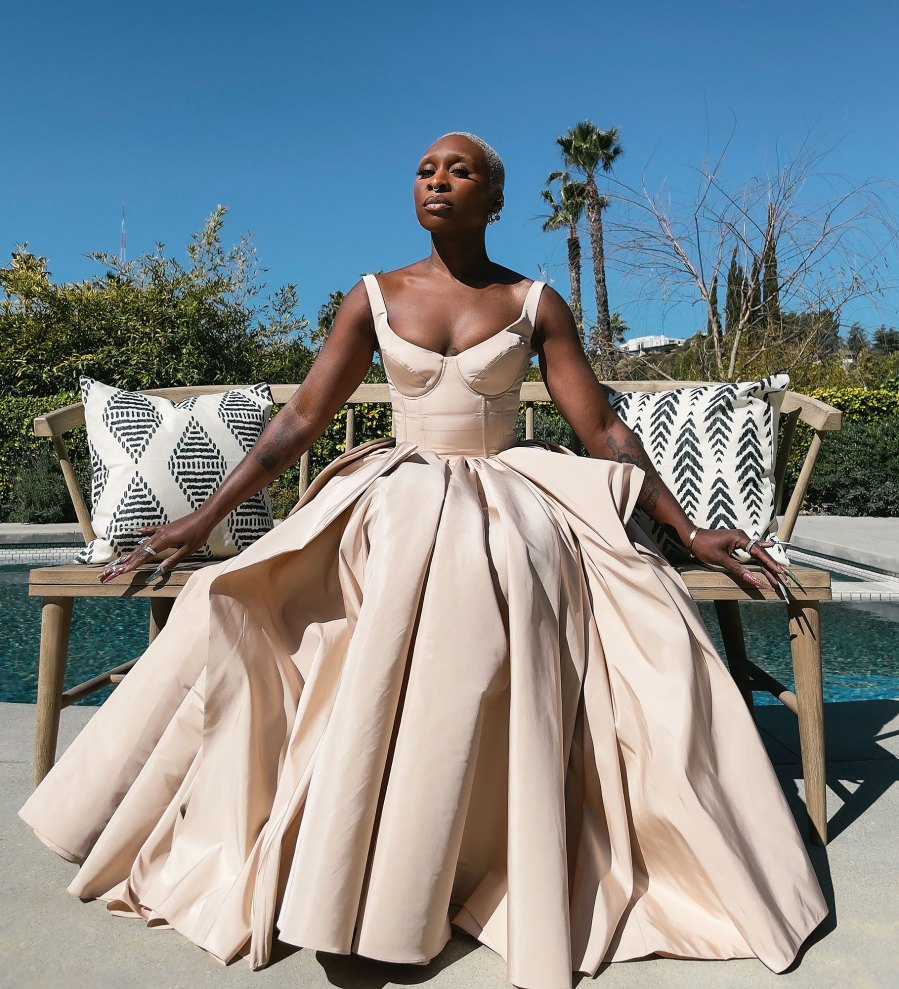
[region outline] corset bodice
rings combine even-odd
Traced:
[[[442,455],[489,456],[516,445],[515,429],[521,385],[532,353],[531,340],[540,292],[545,282],[535,280],[528,290],[520,315],[514,322],[458,354],[446,356],[412,343],[397,335],[390,327],[382,293],[373,273],[363,276],[371,305],[378,342],[391,397],[394,435],[401,441],[407,441]]]

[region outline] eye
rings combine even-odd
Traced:
[[[469,169],[462,165],[455,165],[450,168],[451,173],[458,175],[462,177],[467,177],[470,173]],[[425,166],[416,171],[416,176],[424,178],[434,173],[433,167]]]

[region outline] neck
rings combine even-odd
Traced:
[[[469,284],[483,282],[491,278],[495,265],[487,254],[484,235],[486,231],[482,230],[477,234],[467,233],[463,236],[455,236],[432,234],[432,248],[427,263],[442,274]]]

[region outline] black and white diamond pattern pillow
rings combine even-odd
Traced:
[[[703,385],[653,393],[640,391],[611,393],[610,401],[619,416],[639,437],[660,475],[694,523],[701,528],[742,528],[751,535],[766,535],[776,528],[774,485],[778,416],[790,378],[784,373],[751,382]],[[634,517],[670,560],[680,563],[688,557],[679,542],[638,509]]]
[[[217,488],[251,448],[268,421],[273,402],[268,384],[260,383],[246,388],[192,397],[176,404],[163,397],[124,391],[82,375],[80,383],[92,470],[92,523],[96,536],[76,557],[76,562],[89,564],[106,563],[136,546],[141,526],[166,523],[182,517],[199,507]],[[273,527],[272,508],[265,489],[227,515],[192,559],[211,559],[233,556]]]

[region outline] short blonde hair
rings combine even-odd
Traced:
[[[451,136],[464,136],[480,147],[486,157],[491,188],[503,191],[505,174],[503,162],[495,149],[480,137],[470,132],[457,131],[444,134],[436,140]]]

